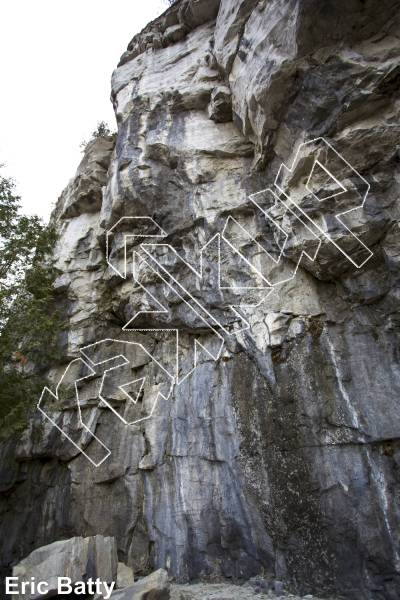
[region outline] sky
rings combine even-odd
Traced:
[[[39,215],[46,220],[63,189],[74,174],[82,157],[80,145],[83,140],[89,140],[99,121],[107,121],[112,129],[117,129],[110,99],[110,83],[111,75],[132,37],[168,7],[165,0],[1,0],[0,9],[1,34],[0,40],[0,164],[6,164],[1,170],[2,175],[14,177],[25,213]]]

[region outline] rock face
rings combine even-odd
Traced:
[[[128,587],[134,583],[134,575],[131,568],[123,563],[119,562],[117,572],[117,588],[124,588]]]
[[[68,540],[55,542],[49,545],[37,549],[13,568],[13,576],[18,577],[20,582],[29,581],[33,578],[36,582],[43,581],[48,582],[48,593],[54,595],[58,591],[58,577],[69,577],[73,583],[84,581],[91,577],[95,580],[99,576],[102,582],[110,583],[116,580],[117,574],[117,547],[114,539],[101,536],[96,536],[88,538],[76,537]],[[39,596],[35,593],[29,593],[17,595],[19,600],[30,600]]]
[[[170,600],[170,585],[168,579],[168,574],[164,569],[160,569],[148,576],[143,578],[132,585],[122,590],[113,592],[112,596],[113,600]]]
[[[76,175],[64,191],[58,202],[56,210],[56,214],[60,213],[64,219],[69,219],[77,217],[83,214],[97,213],[100,211],[102,202],[102,187],[107,183],[107,171],[110,159],[115,143],[113,136],[107,137],[100,137],[89,142],[85,150],[85,155],[77,171]]]
[[[399,2],[391,0],[320,1],[316,0],[181,0],[132,40],[112,78],[112,97],[118,122],[117,139],[98,139],[90,145],[78,173],[61,198],[56,211],[61,236],[56,255],[61,274],[56,286],[69,323],[64,339],[65,364],[53,366],[49,386],[53,391],[70,361],[83,357],[81,349],[106,339],[115,341],[91,348],[91,365],[122,355],[129,357],[125,372],[110,373],[100,402],[101,369],[78,385],[82,420],[88,428],[80,427],[73,386],[53,413],[55,423],[73,439],[75,446],[36,411],[22,439],[5,442],[1,450],[1,563],[6,571],[36,547],[70,535],[116,536],[119,558],[140,575],[162,567],[180,581],[211,577],[246,579],[261,573],[281,581],[300,593],[336,594],[355,600],[394,600],[400,596],[399,509],[400,416],[399,319],[399,54]],[[180,260],[179,255],[198,269],[202,247],[223,232],[225,245],[219,272],[224,284],[218,288],[214,260],[200,276]],[[154,329],[180,329],[180,374],[168,395],[168,368],[175,362],[174,346],[167,334]],[[123,385],[147,378],[129,406]],[[166,276],[166,271],[190,293],[190,306]],[[240,317],[230,308],[241,304],[250,328],[239,330]],[[141,247],[142,241],[157,242],[161,240],[178,251]],[[136,284],[131,280],[131,250],[139,252]],[[192,373],[194,340],[202,344]],[[192,304],[207,309],[207,327]],[[213,355],[213,345],[223,337],[223,350]],[[106,262],[108,250],[121,275]],[[129,322],[142,333],[121,330]],[[125,242],[129,272],[123,273]],[[154,256],[164,276],[154,271]],[[341,221],[336,215],[354,207]],[[211,244],[205,252],[218,256]],[[166,369],[157,371],[154,358]],[[99,440],[112,452],[109,458]]]

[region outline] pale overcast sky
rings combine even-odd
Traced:
[[[1,0],[0,11],[1,30],[0,39],[0,163],[7,163],[2,173],[14,177],[26,212],[38,214],[47,219],[54,204],[63,189],[73,175],[82,156],[79,146],[82,140],[88,139],[99,121],[106,120],[114,130],[115,126],[114,113],[109,99],[111,74],[131,38],[168,6],[164,0]]]

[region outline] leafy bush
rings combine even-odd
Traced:
[[[84,152],[88,144],[93,140],[99,138],[105,138],[115,134],[110,128],[108,124],[104,121],[100,121],[97,125],[96,129],[92,133],[91,137],[89,141],[83,141],[80,145],[83,152]]]
[[[21,428],[25,423],[29,408],[35,405],[44,383],[44,375],[49,366],[58,356],[58,337],[61,326],[61,319],[55,307],[53,284],[57,273],[49,258],[56,242],[57,236],[54,226],[45,226],[38,217],[22,215],[21,211],[20,198],[16,195],[13,181],[0,175],[0,436],[8,435]]]

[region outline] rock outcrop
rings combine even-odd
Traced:
[[[88,538],[77,537],[62,541],[58,541],[37,549],[13,568],[13,577],[18,578],[19,582],[42,581],[47,582],[48,596],[57,594],[59,584],[58,577],[69,577],[72,583],[85,581],[90,578],[101,578],[101,582],[110,583],[117,580],[117,547],[114,538],[99,536],[95,536]],[[32,594],[29,588],[28,592],[17,594],[18,600],[32,600],[40,596],[35,589]]]
[[[130,586],[119,591],[115,591],[112,595],[113,600],[170,600],[170,586],[167,571],[160,569],[150,575],[141,579]]]
[[[69,324],[63,339],[65,360],[49,373],[49,387],[54,391],[69,362],[82,356],[81,350],[102,340],[119,340],[94,349],[91,365],[122,354],[129,358],[127,372],[110,373],[100,402],[101,373],[79,381],[80,412],[87,429],[81,427],[72,385],[54,412],[54,422],[74,440],[75,446],[36,411],[21,439],[1,444],[1,564],[6,571],[37,547],[65,537],[99,535],[116,537],[119,557],[140,576],[160,567],[180,581],[214,577],[246,580],[258,574],[284,581],[288,588],[303,594],[337,595],[356,600],[394,600],[400,596],[399,507],[400,416],[399,317],[399,57],[399,1],[389,0],[314,1],[310,0],[181,0],[132,40],[112,78],[112,97],[118,124],[117,137],[91,142],[76,176],[62,196],[55,212],[61,234],[55,257],[62,274],[55,285]],[[219,287],[214,263],[199,276],[201,248],[224,233],[232,242],[218,267],[224,285]],[[181,383],[174,382],[169,396],[166,372],[174,361],[173,342],[160,329],[180,329]],[[120,385],[149,377],[130,405]],[[155,244],[162,229],[162,241],[178,251],[142,249],[143,239]],[[141,286],[132,282],[132,249],[141,255],[136,268]],[[207,326],[186,300],[208,310]],[[194,371],[190,374],[195,339],[201,346]],[[151,267],[151,255],[165,269],[163,279]],[[187,296],[180,295],[166,272],[186,288]],[[215,361],[211,355],[220,335],[224,345]],[[122,273],[126,242],[129,272]],[[247,317],[249,329],[240,328],[240,315]],[[124,226],[111,237],[106,233],[119,223]],[[142,333],[121,330],[129,322]],[[341,221],[336,215],[354,207]],[[111,257],[120,274],[106,262]],[[166,369],[157,371],[154,358]],[[98,439],[112,452],[108,457]]]

